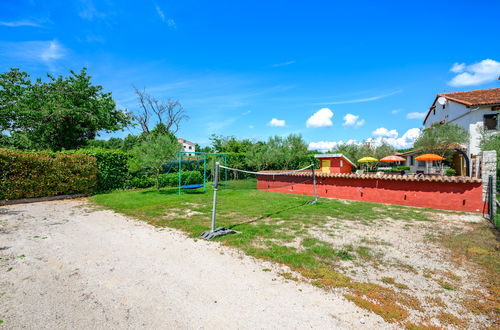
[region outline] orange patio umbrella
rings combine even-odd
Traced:
[[[440,156],[436,154],[422,154],[424,155],[417,156],[415,159],[415,160],[420,161],[440,161],[445,160],[445,158]]]
[[[402,157],[393,155],[394,156],[387,156],[379,160],[382,162],[392,162],[405,161],[406,159]]]

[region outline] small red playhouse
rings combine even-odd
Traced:
[[[323,173],[352,173],[352,169],[356,166],[352,161],[342,154],[319,154],[314,156],[320,160],[320,171]]]

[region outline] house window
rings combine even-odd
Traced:
[[[192,146],[189,146],[189,150],[192,150]]]
[[[410,156],[410,166],[414,166],[414,156]]]
[[[340,167],[343,167],[343,162],[344,161],[340,160]]]
[[[489,115],[484,115],[484,127],[488,130],[494,130],[498,129],[498,119],[497,114],[487,114]]]

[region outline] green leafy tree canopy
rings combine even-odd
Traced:
[[[129,167],[132,172],[137,172],[145,168],[149,169],[149,170],[155,178],[157,191],[159,191],[160,187],[159,177],[162,168],[166,162],[176,159],[178,151],[181,151],[181,146],[173,134],[150,134],[145,137],[142,143],[138,144],[130,151],[135,157],[130,159]]]
[[[454,149],[467,142],[468,138],[468,133],[459,125],[447,123],[448,124],[442,124],[436,123],[424,130],[422,134],[417,139],[414,144],[415,149],[423,153],[435,153],[450,160],[455,151]]]
[[[47,75],[48,81],[43,81],[39,78],[32,82],[27,73],[14,69],[0,75],[0,126],[4,134],[3,140],[9,139],[12,146],[27,149],[50,149],[55,151],[63,149],[74,149],[85,145],[87,141],[95,138],[99,131],[113,132],[121,129],[130,124],[130,118],[128,113],[118,109],[110,93],[105,93],[102,86],[92,84],[90,76],[87,71],[85,67],[79,72],[71,71],[68,77]]]

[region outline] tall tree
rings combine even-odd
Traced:
[[[141,90],[134,86],[133,86],[135,93],[136,93],[139,105],[139,111],[133,115],[134,119],[138,122],[142,130],[143,134],[147,135],[155,128],[161,131],[160,133],[163,134],[170,132],[175,135],[178,131],[182,121],[188,119],[188,118],[183,107],[179,101],[169,99],[165,101],[161,101],[148,94],[145,89]]]
[[[165,163],[170,160],[174,160],[181,149],[181,146],[173,134],[150,134],[145,137],[143,142],[135,146],[130,152],[136,157],[131,158],[129,166],[131,171],[135,172],[139,170],[143,167],[149,168],[155,178],[157,191],[160,190],[159,176],[162,168]]]
[[[450,160],[452,156],[455,152],[454,149],[466,143],[468,139],[468,133],[459,125],[447,123],[448,124],[442,124],[436,123],[424,130],[422,134],[417,139],[414,144],[415,149],[425,153],[434,153]]]
[[[0,98],[1,107],[0,124],[3,130],[7,132],[15,146],[22,148],[59,150],[64,149],[73,149],[85,145],[88,140],[94,139],[99,131],[112,132],[121,129],[130,123],[130,118],[126,112],[118,109],[110,93],[104,93],[102,86],[91,84],[91,76],[87,75],[86,67],[78,73],[71,71],[69,77],[47,75],[48,81],[43,81],[39,77],[35,82],[31,82],[27,74],[16,69],[0,75]],[[9,120],[4,120],[7,115]]]
[[[307,165],[310,160],[309,154],[307,149],[307,145],[300,135],[291,134],[285,138],[278,136],[270,137],[268,141],[264,143],[257,143],[251,146],[247,153],[246,162],[248,166],[255,168],[258,170],[273,169],[273,170],[294,169]]]

